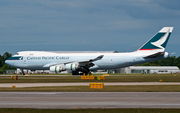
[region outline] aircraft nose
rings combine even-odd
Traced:
[[[13,64],[13,62],[8,60],[5,60],[5,63],[10,66],[14,65]]]
[[[8,64],[8,62],[9,61],[5,60],[5,63]]]

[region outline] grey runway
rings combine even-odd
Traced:
[[[178,92],[0,92],[0,108],[51,108],[56,109],[54,108],[63,109],[70,109],[74,108],[75,109],[80,107],[83,108],[180,108],[180,93]]]
[[[13,87],[11,86],[16,85],[16,87],[37,87],[52,86],[89,86],[89,82],[80,82],[78,83],[0,83],[0,87]],[[180,82],[104,82],[104,85],[107,86],[122,85],[180,85]]]

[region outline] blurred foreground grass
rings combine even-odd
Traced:
[[[147,108],[149,109],[141,108],[124,108],[108,109],[80,109],[81,108],[77,109],[38,109],[22,108],[0,108],[0,113],[179,113],[180,109],[153,109]]]

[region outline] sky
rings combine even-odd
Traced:
[[[163,27],[174,27],[172,34],[166,47],[166,51],[169,52],[170,56],[180,56],[180,19],[180,0],[0,0],[0,54],[7,52],[14,54],[19,51],[108,51],[131,52],[137,50]]]

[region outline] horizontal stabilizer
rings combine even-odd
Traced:
[[[164,56],[165,52],[159,52],[145,57],[142,58],[154,58],[160,56]]]

